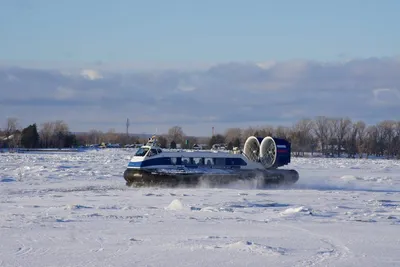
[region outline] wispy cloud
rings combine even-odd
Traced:
[[[313,117],[318,115],[335,116],[347,116],[372,123],[385,119],[399,119],[400,109],[400,60],[396,58],[369,58],[335,62],[295,61],[242,63],[238,62],[219,64],[196,70],[175,69],[132,71],[119,72],[101,69],[101,65],[96,68],[70,72],[60,69],[43,69],[4,67],[0,68],[0,113],[3,117],[16,116],[20,118],[22,123],[43,122],[56,118],[66,120],[73,130],[81,131],[95,128],[106,130],[112,127],[123,132],[125,119],[130,118],[133,130],[137,132],[150,131],[156,128],[165,132],[172,124],[186,126],[194,134],[208,134],[210,125],[226,127],[273,124],[287,125],[303,117]]]

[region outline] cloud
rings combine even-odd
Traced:
[[[256,63],[257,66],[263,69],[267,70],[272,68],[276,65],[276,61],[263,61],[265,62],[260,62]]]
[[[387,119],[398,119],[400,112],[400,60],[396,58],[369,58],[332,62],[321,62],[301,60],[280,62],[271,61],[261,62],[235,62],[219,64],[199,69],[127,70],[123,72],[103,69],[101,64],[94,70],[86,68],[80,71],[66,71],[60,68],[44,69],[0,67],[0,113],[5,121],[6,116],[18,116],[22,124],[39,123],[55,119],[65,120],[74,131],[84,131],[96,128],[104,131],[113,128],[119,131],[124,131],[126,117],[130,119],[132,132],[153,132],[157,128],[165,133],[172,125],[179,125],[190,130],[189,134],[209,134],[211,125],[221,129],[225,127],[243,127],[259,125],[289,125],[302,118],[322,115],[339,117],[346,116],[372,123]]]
[[[179,84],[177,89],[179,90],[177,91],[187,92],[191,92],[197,89],[195,88],[197,87],[195,87],[191,85],[187,85],[184,83],[180,84]]]
[[[85,69],[81,71],[81,75],[85,78],[89,80],[93,80],[102,79],[103,77],[99,72],[94,70],[89,69]]]

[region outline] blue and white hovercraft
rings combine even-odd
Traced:
[[[240,180],[253,180],[257,182],[257,187],[262,187],[270,185],[292,184],[298,181],[299,175],[296,170],[278,168],[290,163],[291,155],[291,145],[287,140],[268,136],[264,138],[251,136],[246,140],[243,152],[237,150],[229,151],[213,150],[161,149],[157,144],[157,138],[154,136],[149,139],[148,143],[137,150],[135,154],[131,159],[124,173],[124,178],[128,186],[160,186],[175,187],[183,185],[190,186],[196,186],[205,183],[209,186],[216,186],[231,183]]]

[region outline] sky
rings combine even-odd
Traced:
[[[124,132],[126,117],[131,120],[131,131],[141,133],[158,131],[165,132],[170,126],[181,125],[187,134],[210,135],[212,125],[220,132],[229,127],[244,127],[260,125],[289,125],[302,118],[322,115],[331,116],[348,116],[355,120],[361,119],[372,123],[387,119],[400,119],[400,36],[398,29],[400,2],[395,0],[377,1],[258,1],[211,0],[199,1],[146,1],[120,0],[110,1],[0,0],[0,129],[8,116],[18,117],[22,126],[35,122],[39,124],[50,120],[61,119],[67,122],[73,131],[85,131],[95,128],[105,131],[111,128]]]

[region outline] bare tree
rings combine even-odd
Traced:
[[[356,141],[357,151],[361,158],[363,154],[366,153],[366,148],[365,144],[366,132],[367,127],[364,121],[359,121],[357,122],[356,122],[355,126],[357,129],[357,139]]]
[[[168,130],[168,136],[169,142],[174,141],[176,142],[174,143],[180,144],[182,143],[185,135],[181,127],[179,126],[174,126]]]
[[[56,120],[54,123],[54,130],[57,134],[57,132],[67,133],[69,131],[69,127],[68,124],[67,124],[62,120]]]
[[[165,137],[161,135],[162,136],[158,136],[157,139],[158,145],[162,148],[167,148],[168,146],[168,141],[166,137],[165,139]]]
[[[242,136],[245,141],[248,137],[253,136],[257,133],[257,129],[253,127],[249,127],[245,129],[242,132]]]
[[[378,139],[379,153],[386,156],[390,157],[394,156],[396,152],[394,149],[393,144],[392,146],[395,137],[395,133],[396,121],[386,120],[381,122],[377,125],[378,135]]]
[[[18,128],[19,128],[18,123],[18,119],[14,117],[9,117],[8,119],[7,117],[5,132],[6,138],[10,148],[14,148],[18,146],[20,142],[21,132]]]
[[[229,143],[230,142],[234,143],[237,139],[241,140],[242,134],[242,130],[239,128],[230,128],[226,130],[224,136],[225,134],[225,141]]]
[[[290,132],[290,128],[282,126],[278,126],[275,130],[275,136],[278,138],[288,139],[289,137]]]
[[[54,134],[55,126],[54,122],[46,122],[42,124],[39,131],[40,141],[43,147],[51,147],[51,144],[52,138]]]
[[[260,136],[263,137],[270,136],[274,136],[275,130],[273,126],[268,125],[263,127],[260,130]]]
[[[9,117],[11,118],[7,118],[6,125],[6,127],[5,132],[7,136],[9,136],[16,132],[18,128],[18,119],[14,117]]]
[[[292,139],[293,146],[292,150],[295,152],[302,153],[303,157],[305,152],[309,151],[313,152],[313,140],[312,131],[314,128],[314,122],[310,119],[303,119],[298,122],[292,127],[291,139]]]
[[[335,118],[328,118],[328,135],[327,137],[329,149],[329,153],[332,157],[337,151],[337,144],[338,144],[337,140],[336,136],[337,137],[339,130],[339,119]]]
[[[118,135],[115,130],[116,129],[112,128],[110,129],[106,132],[104,136],[105,142],[110,143],[116,143],[118,139]]]
[[[378,130],[376,126],[368,126],[366,130],[365,143],[365,149],[367,157],[367,159],[369,155],[378,155],[378,136],[379,138]]]
[[[351,128],[352,123],[350,119],[348,118],[342,118],[335,120],[335,126],[337,145],[337,154],[339,158],[341,155],[341,151],[344,145],[344,142],[348,135]]]
[[[393,148],[395,152],[396,157],[399,159],[400,159],[400,121],[397,121],[394,126],[394,136],[395,136],[393,140]]]
[[[320,117],[316,117],[315,122],[314,132],[320,145],[321,151],[324,154],[326,154],[327,144],[328,144],[329,130],[329,120],[327,117],[323,116],[318,116]]]
[[[363,121],[359,121],[355,123],[350,127],[350,128],[347,140],[346,148],[349,155],[349,157],[355,157],[357,153],[360,158],[361,158],[363,153],[365,152],[364,146],[365,132],[366,126],[364,122]]]
[[[69,130],[69,128],[67,124],[62,120],[56,120],[54,123],[54,133],[53,135],[54,143],[58,145],[56,146],[60,148],[64,147],[64,139],[67,134],[68,134]]]
[[[99,144],[104,141],[103,138],[104,134],[100,131],[93,129],[89,131],[88,136],[88,142],[91,144]]]

